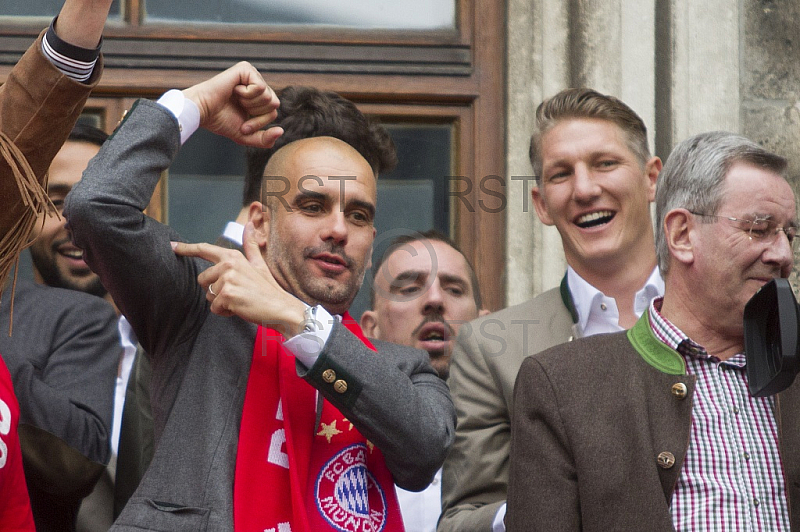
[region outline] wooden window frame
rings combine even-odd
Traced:
[[[455,124],[453,175],[469,181],[469,193],[452,200],[452,234],[474,266],[480,283],[486,309],[497,310],[505,305],[505,209],[497,209],[500,195],[505,194],[505,90],[504,79],[506,2],[493,0],[457,0],[457,28],[443,31],[393,31],[247,25],[142,23],[142,0],[124,1],[123,23],[110,21],[104,35],[105,72],[89,103],[90,108],[103,111],[106,127],[112,129],[135,97],[157,97],[169,88],[189,86],[208,78],[241,59],[253,63],[276,90],[288,85],[308,85],[337,92],[357,103],[364,111],[393,121],[422,120],[447,122]],[[13,65],[47,21],[18,21],[0,17],[0,82],[4,81]],[[163,218],[166,190],[159,189],[147,212],[157,218]]]

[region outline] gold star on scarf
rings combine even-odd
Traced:
[[[322,428],[317,435],[326,437],[329,444],[333,436],[343,433],[339,430],[336,427],[337,420],[333,420],[331,424],[321,423]]]
[[[368,440],[367,439],[366,444],[367,446],[371,454],[374,448],[374,444]]]

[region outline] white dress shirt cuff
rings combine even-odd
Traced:
[[[506,513],[506,503],[504,502],[498,509],[493,522],[492,528],[492,532],[505,532],[504,517]]]
[[[236,243],[240,246],[244,245],[243,244],[243,236],[244,226],[241,224],[234,221],[229,221],[226,225],[223,232],[223,236],[228,239]]]
[[[174,115],[178,121],[180,130],[181,140],[181,146],[199,128],[200,120],[200,113],[199,109],[195,103],[189,99],[185,98],[181,90],[173,89],[161,96],[157,102],[164,107]]]
[[[284,345],[307,369],[313,366],[329,338],[334,323],[334,319],[324,307],[317,305],[316,309],[315,319],[308,322],[308,329],[284,342]]]

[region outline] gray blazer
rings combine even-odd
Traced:
[[[16,287],[13,318],[13,336],[8,336],[10,297],[4,298],[0,307],[0,351],[10,371],[21,411],[19,432],[25,470],[37,531],[67,531],[73,529],[80,500],[90,493],[109,459],[114,390],[120,351],[116,314],[110,304],[99,298],[79,291],[58,289],[20,280]]]
[[[209,263],[175,256],[168,242],[179,238],[171,229],[142,214],[164,169],[168,168],[180,145],[177,119],[155,103],[140,99],[91,163],[67,199],[65,212],[75,241],[131,323],[139,341],[152,358],[153,374],[151,390],[156,446],[152,464],[112,530],[157,530],[175,532],[194,530],[229,531],[233,526],[233,481],[242,409],[257,326],[235,317],[222,317],[211,313],[204,292],[195,279]],[[397,484],[412,490],[422,489],[431,481],[453,438],[455,415],[446,385],[439,379],[423,351],[377,342],[379,353],[374,353],[340,324],[336,324],[316,364],[308,370],[298,366],[298,373],[355,424],[361,433],[381,450]],[[328,367],[349,384],[345,393],[338,393],[320,377]]]
[[[450,387],[458,418],[455,442],[444,464],[442,491],[443,512],[438,527],[438,532],[491,531],[496,511],[506,499],[509,472],[510,434],[513,388],[517,373],[525,357],[569,340],[577,334],[571,316],[557,288],[545,292],[527,302],[501,310],[473,321],[461,328],[454,349],[448,383]]]

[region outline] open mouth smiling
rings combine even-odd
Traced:
[[[70,259],[77,260],[82,260],[82,251],[75,248],[69,249],[61,249],[58,251],[61,255]]]
[[[614,217],[616,213],[614,211],[606,210],[602,210],[581,215],[574,220],[574,223],[579,227],[584,229],[596,227],[609,223]]]
[[[69,240],[61,240],[54,243],[52,248],[55,253],[63,257],[72,261],[78,261],[83,262],[83,254],[82,250],[73,245]]]

